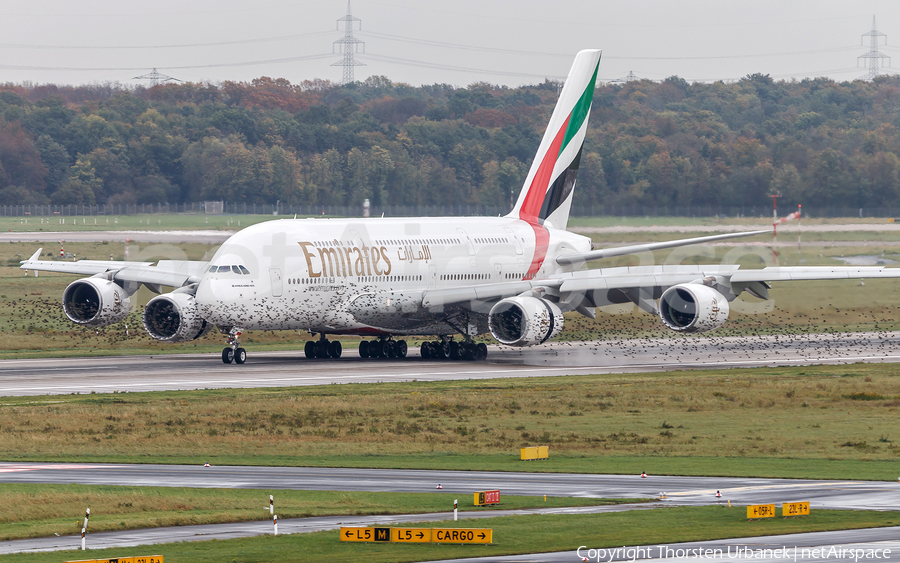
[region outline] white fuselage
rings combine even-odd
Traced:
[[[442,311],[417,311],[417,301],[428,291],[542,278],[565,270],[553,260],[558,254],[590,251],[590,239],[564,231],[549,229],[509,217],[487,218],[288,219],[265,222],[245,229],[229,238],[217,251],[196,290],[197,305],[204,318],[215,325],[268,330],[290,329],[339,334],[437,334],[454,332],[455,325],[446,323]]]

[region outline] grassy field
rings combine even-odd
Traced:
[[[471,381],[332,385],[315,387],[75,395],[4,399],[0,409],[0,450],[5,461],[56,461],[313,466],[336,466],[523,471],[632,473],[895,480],[900,444],[900,370],[893,364],[857,364],[848,366],[719,370]],[[531,445],[551,445],[551,460],[528,463],[518,461],[518,448]]]
[[[388,493],[366,492],[180,488],[158,487],[131,487],[72,485],[4,484],[0,490],[0,504],[18,509],[6,511],[0,516],[0,541],[80,533],[85,508],[92,509],[89,525],[91,532],[262,520],[271,518],[268,514],[269,495],[274,495],[278,515],[280,519],[336,515],[383,515],[449,512],[457,495],[449,493]],[[613,500],[561,497],[530,497],[505,495],[501,504],[478,508],[479,511],[606,505],[645,501],[641,499],[617,499]],[[462,510],[473,510],[470,495],[460,500]]]
[[[900,523],[898,512],[814,510],[809,517],[793,519],[776,518],[747,522],[745,507],[712,506],[708,507],[676,507],[651,510],[589,515],[538,515],[414,524],[410,527],[472,527],[492,529],[494,543],[490,545],[419,544],[387,544],[339,542],[337,530],[316,533],[257,537],[233,540],[177,543],[112,549],[7,555],[3,560],[18,563],[54,563],[75,559],[145,555],[163,555],[167,563],[219,563],[223,561],[250,563],[277,561],[295,563],[330,561],[365,561],[375,563],[400,562],[575,550],[580,546],[595,548],[646,545],[655,548],[681,542],[833,530],[891,526]],[[733,544],[744,546],[738,539]]]

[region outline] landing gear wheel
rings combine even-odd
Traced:
[[[362,358],[369,358],[369,342],[364,340],[359,343],[359,356]]]
[[[396,357],[396,343],[393,341],[384,341],[384,347],[386,352],[385,357],[392,359]]]
[[[432,355],[431,351],[432,347],[430,342],[423,342],[420,346],[420,357],[423,359],[431,359]]]
[[[327,341],[321,341],[315,341],[315,354],[316,358],[322,359],[326,359],[329,357],[328,350],[328,345]]]
[[[484,343],[478,343],[476,346],[476,352],[475,361],[482,361],[486,360],[488,353],[487,345]]]
[[[384,352],[385,352],[383,342],[379,341],[371,341],[369,347],[369,353],[371,358],[375,358],[380,359],[385,357]]]
[[[464,360],[469,361],[474,361],[476,357],[476,348],[474,344],[467,342],[460,346],[461,350],[460,354]]]
[[[315,341],[307,341],[304,348],[304,352],[307,359],[313,359],[316,357],[315,348]]]
[[[458,342],[451,341],[449,345],[449,358],[452,360],[457,361],[462,359],[462,351],[460,346]]]
[[[408,351],[408,346],[405,340],[401,340],[396,342],[395,347],[395,351],[396,357],[401,358],[406,358]]]
[[[432,343],[432,357],[435,359],[447,359],[447,350],[442,342],[437,341]]]
[[[223,349],[222,354],[222,359],[223,363],[227,364],[231,364],[234,360],[234,350],[229,347]]]
[[[233,356],[234,360],[236,364],[244,364],[247,358],[247,354],[245,348],[239,347],[234,351]]]
[[[328,344],[328,353],[330,357],[336,359],[341,357],[342,351],[342,344],[338,341],[333,341]]]

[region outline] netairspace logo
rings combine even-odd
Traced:
[[[704,559],[763,560],[805,561],[814,560],[851,560],[855,563],[861,561],[890,559],[891,549],[879,549],[847,548],[839,546],[762,548],[756,549],[746,546],[728,546],[724,548],[704,548],[700,547],[680,548],[659,545],[654,547],[630,547],[590,549],[582,545],[575,551],[581,561],[603,562],[624,561],[635,561],[639,559]]]

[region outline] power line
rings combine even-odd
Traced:
[[[218,63],[202,65],[186,65],[166,66],[165,68],[173,70],[213,68],[251,66],[255,66],[329,58],[333,56],[333,53],[254,61],[223,63]],[[102,71],[106,72],[117,71],[139,71],[146,70],[146,67],[56,67],[0,64],[0,69],[11,70],[52,71]]]
[[[476,51],[521,55],[550,56],[571,59],[572,53],[552,53],[487,47],[414,38],[368,31],[360,33],[361,35],[401,42]],[[840,52],[846,52],[857,48],[852,46],[790,52],[753,54],[704,56],[621,56],[604,54],[604,60],[708,60],[754,58],[790,56]]]
[[[528,77],[558,79],[561,80],[567,77],[563,75],[540,74],[523,72],[505,71],[481,69],[469,67],[454,66],[389,56],[377,55],[369,53],[364,56],[365,58],[398,64],[407,66],[411,66],[458,72],[469,72],[481,74],[521,77]]]
[[[134,50],[180,48],[209,47],[218,46],[274,42],[334,33],[330,31],[322,31],[275,37],[216,42],[160,45],[109,45],[105,46],[93,45],[86,46],[82,45],[47,45],[25,44],[14,44],[0,43],[0,48],[38,49],[43,50],[61,49],[68,50]]]

